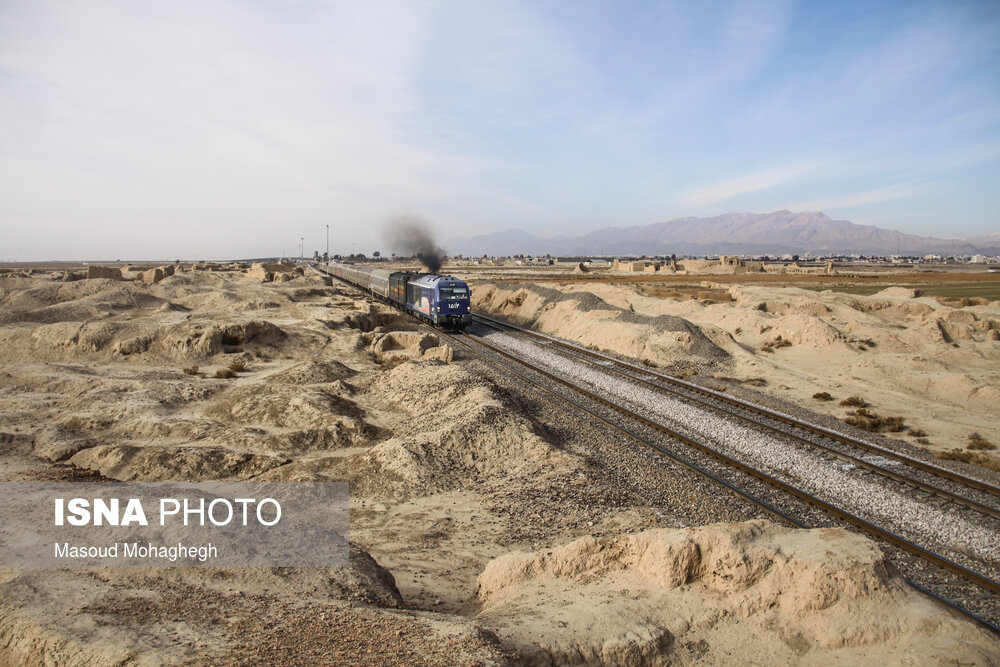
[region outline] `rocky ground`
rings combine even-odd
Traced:
[[[0,480],[198,480],[349,481],[351,490],[351,555],[348,567],[323,569],[91,568],[0,570],[0,661],[12,664],[464,664],[549,663],[664,664],[755,662],[798,664],[869,661],[996,663],[1000,643],[903,586],[869,541],[841,531],[793,531],[758,520],[753,510],[684,476],[512,383],[400,315],[346,287],[271,267],[253,272],[184,270],[156,281],[80,280],[62,273],[8,273],[0,277]],[[529,306],[573,322],[563,335],[584,340],[601,326],[621,353],[703,373],[740,374],[739,349],[760,342],[709,328],[688,312],[649,312],[656,324],[647,332],[640,295],[600,294],[581,311],[579,301],[529,290],[516,306],[517,289],[479,286],[475,294],[480,307],[545,323]],[[765,311],[755,307],[761,295],[747,296],[746,327],[796,327],[778,311],[779,293]],[[991,321],[988,305],[969,326],[973,342],[987,344],[976,322]],[[857,347],[849,331],[830,345]]]

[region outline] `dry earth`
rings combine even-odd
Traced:
[[[880,430],[938,454],[973,459],[994,467],[1000,466],[1000,432],[996,416],[1000,411],[1000,302],[948,300],[921,296],[916,290],[890,287],[870,296],[786,287],[705,284],[696,295],[668,289],[650,290],[641,285],[593,283],[538,286],[485,283],[474,288],[474,307],[536,329],[683,374],[696,373],[761,385],[778,398],[842,419],[851,418],[870,425],[874,420],[854,413],[858,407],[841,405],[849,397],[861,397],[870,415],[903,418],[903,428],[889,424]],[[812,397],[828,393],[826,401]]]
[[[279,283],[233,271],[182,271],[154,283],[68,279],[63,274],[38,272],[0,275],[0,480],[347,480],[351,486],[350,566],[330,569],[96,568],[0,569],[0,662],[7,664],[568,664],[897,663],[956,662],[998,664],[998,641],[906,588],[869,541],[841,531],[791,531],[761,521],[681,529],[648,528],[670,507],[650,508],[620,490],[613,476],[551,435],[473,361],[444,345],[437,336],[347,288],[288,273]],[[612,338],[612,349],[667,366],[696,357],[687,367],[764,374],[765,358],[744,349],[767,338],[729,337],[720,321],[711,326],[687,312],[653,312],[666,303],[626,291],[602,294],[605,304],[580,313],[579,301],[482,286],[475,291],[478,305],[546,327],[546,316],[571,322],[562,334],[597,345]],[[733,294],[746,308],[723,304],[750,327],[766,322],[793,337],[799,311],[773,312],[796,295],[769,295],[768,310],[756,310],[757,295]],[[858,329],[832,336],[829,348],[857,348],[851,337],[876,336],[871,320],[888,307],[854,311]],[[996,306],[966,309],[976,319],[967,325],[974,346]],[[799,340],[774,354],[783,362],[787,354],[819,344]],[[637,319],[629,328],[613,323],[627,303]],[[935,315],[919,309],[911,315],[926,329]],[[639,318],[644,307],[659,318],[651,328]],[[708,305],[679,302],[667,304],[709,312]],[[817,296],[834,305],[840,296]]]

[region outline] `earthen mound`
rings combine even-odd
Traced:
[[[556,448],[540,435],[536,427],[508,402],[490,381],[458,366],[435,364],[429,374],[425,364],[405,363],[381,375],[366,392],[366,400],[393,406],[393,437],[377,444],[368,451],[351,459],[342,472],[352,481],[352,492],[405,497],[470,486],[498,484],[505,478],[536,479],[563,470],[572,465],[573,458]]]
[[[447,363],[452,361],[454,353],[450,345],[442,345],[437,335],[417,332],[393,331],[380,334],[376,334],[373,338],[369,348],[376,362],[385,365],[393,365],[409,360],[435,360]]]
[[[643,315],[612,304],[590,292],[567,293],[537,285],[519,286],[498,283],[474,286],[472,297],[473,307],[493,314],[500,315],[515,323],[564,338],[578,341],[591,348],[625,355],[653,365],[677,364],[694,366],[728,362],[730,355],[706,336],[700,328],[683,318],[665,314],[655,316]]]
[[[267,321],[258,320],[248,322],[217,325],[178,325],[161,332],[161,349],[169,355],[185,359],[210,357],[223,352],[230,353],[247,351],[250,347],[269,347],[276,346],[287,338],[287,334],[277,326]]]
[[[106,280],[88,280],[68,283],[58,283],[30,289],[13,291],[2,300],[3,310],[0,316],[4,322],[27,322],[50,323],[99,319],[147,308],[154,308],[163,303],[162,299],[151,294],[147,286]]]
[[[491,561],[478,579],[479,618],[499,628],[499,636],[517,648],[530,664],[666,665],[707,658],[714,663],[797,664],[872,663],[884,658],[897,662],[989,662],[997,643],[976,626],[935,605],[890,572],[879,548],[870,540],[840,529],[795,530],[760,521],[680,530],[658,530],[601,538],[586,537],[543,552],[510,554]]]
[[[905,300],[917,298],[921,296],[921,291],[918,289],[896,286],[892,286],[884,289],[872,295],[872,298],[877,299]]]
[[[345,379],[355,374],[354,370],[335,360],[331,361],[319,361],[313,360],[295,366],[282,372],[271,375],[268,379],[272,381],[296,385],[323,384]]]
[[[104,445],[80,451],[70,458],[69,462],[79,467],[99,471],[105,476],[126,481],[168,481],[247,480],[275,467],[286,464],[287,460],[271,456],[233,451],[223,447],[171,446],[138,447],[127,445]]]
[[[402,317],[400,312],[386,306],[375,305],[362,302],[354,302],[355,312],[350,312],[345,316],[344,321],[348,327],[364,332],[371,332],[379,327],[396,325]]]
[[[280,384],[265,386],[250,386],[237,388],[222,397],[205,411],[206,416],[214,417],[224,423],[247,424],[257,424],[265,426],[299,428],[324,426],[337,417],[362,418],[364,413],[356,404],[349,400],[318,388],[302,388]]]
[[[344,643],[344,624],[365,640],[393,624],[392,637],[435,631],[414,622],[402,612],[403,602],[392,575],[364,550],[351,543],[347,566],[328,568],[107,568],[100,571],[85,568],[5,570],[0,576],[0,652],[5,664],[234,664],[301,663],[310,655],[330,655],[323,645],[332,637]],[[363,662],[366,642],[342,656],[344,664]],[[197,638],[197,642],[177,641],[178,634]],[[295,634],[304,625],[310,630]],[[462,629],[471,634],[468,622]],[[315,646],[301,646],[307,640]]]

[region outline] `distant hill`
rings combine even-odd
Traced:
[[[552,255],[692,254],[850,254],[887,255],[897,253],[921,256],[927,254],[959,255],[980,253],[989,255],[1000,254],[1000,234],[991,234],[967,240],[923,237],[867,225],[858,225],[845,220],[833,220],[823,213],[781,211],[763,214],[735,213],[708,218],[687,217],[643,226],[611,227],[574,237],[541,238],[516,229],[456,240],[447,248],[450,253],[469,255]]]

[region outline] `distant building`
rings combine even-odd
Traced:
[[[971,263],[975,263],[978,264],[982,263],[986,263],[987,259],[985,255],[980,254],[976,254],[978,255],[973,255],[970,259]]]

